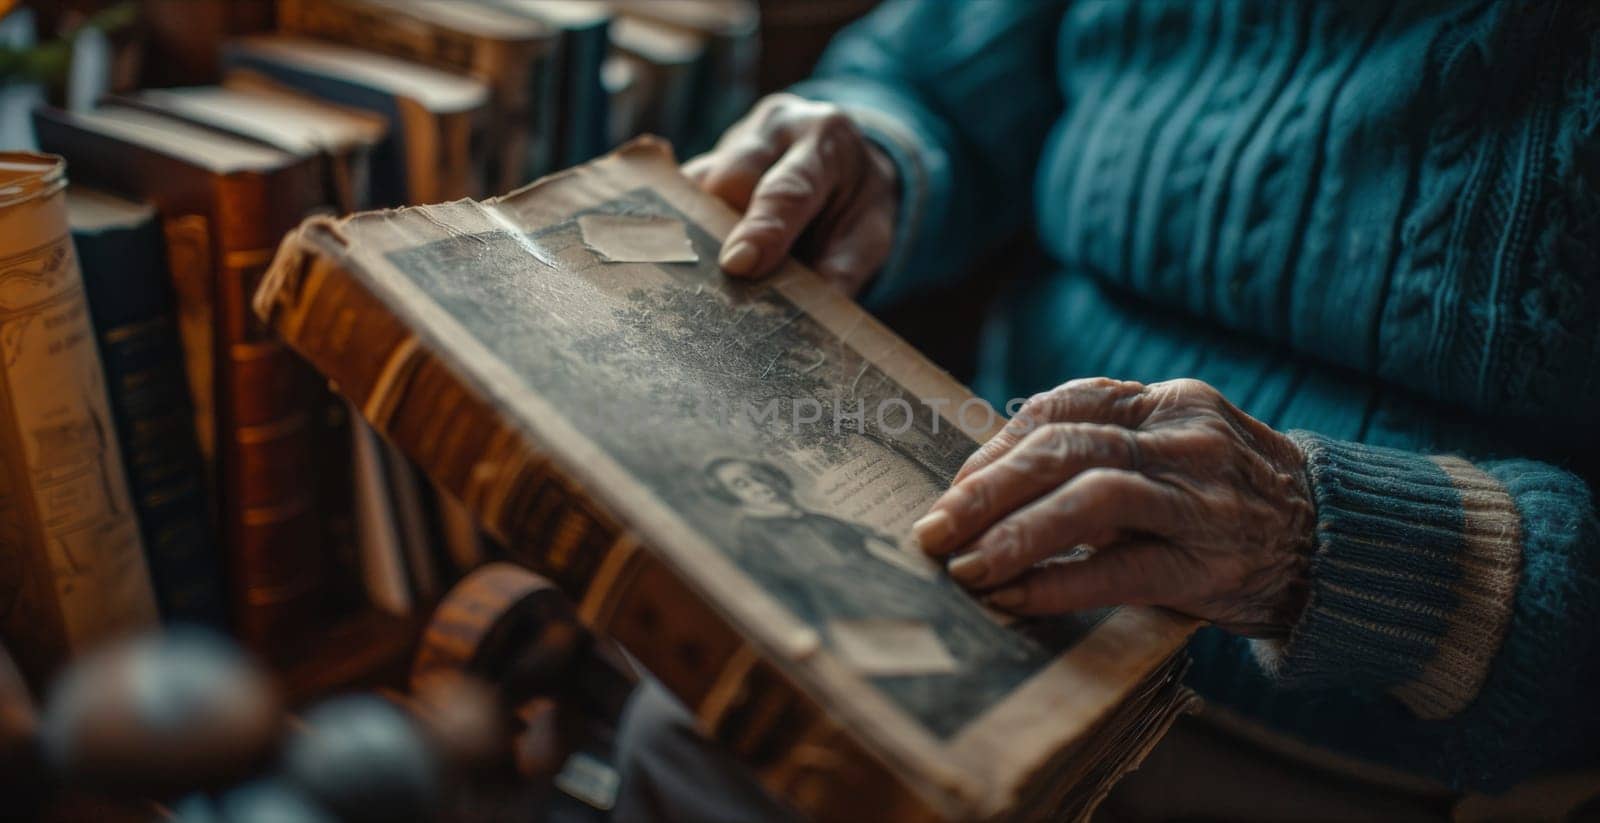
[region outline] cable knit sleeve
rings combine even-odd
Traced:
[[[1065,0],[890,0],[834,39],[813,77],[792,89],[800,95],[844,105],[865,133],[895,161],[901,180],[902,199],[895,246],[890,260],[865,297],[868,303],[890,303],[923,287],[950,281],[987,248],[1022,226],[1032,202],[1028,195],[1044,137],[1063,108],[1055,71],[1055,47]]]
[[[1507,779],[1501,764],[1509,762],[1556,764],[1589,750],[1600,725],[1593,703],[1592,661],[1600,652],[1600,530],[1590,488],[1578,477],[1546,464],[1521,459],[1474,463],[1456,456],[1431,456],[1334,440],[1303,432],[1292,433],[1306,454],[1317,516],[1309,605],[1285,643],[1254,641],[1256,656],[1282,686],[1388,691],[1441,740],[1440,756],[1457,783]]]

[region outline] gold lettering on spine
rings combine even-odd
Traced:
[[[216,429],[213,390],[215,375],[213,357],[213,311],[212,256],[207,221],[203,215],[191,214],[165,220],[163,227],[166,240],[170,275],[174,289],[177,318],[191,400],[194,406],[196,434],[202,454],[209,463],[214,461],[216,453]]]

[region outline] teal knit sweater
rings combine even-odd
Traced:
[[[1102,2],[893,0],[840,37],[799,93],[844,104],[898,165],[904,189],[897,246],[868,299],[896,301],[948,284],[984,249],[1031,223],[1051,261],[1045,272],[1011,280],[985,339],[979,388],[997,401],[1091,374],[1139,380],[1199,377],[1304,445],[1319,518],[1309,606],[1286,644],[1254,644],[1208,631],[1195,641],[1193,685],[1207,698],[1316,745],[1469,789],[1496,791],[1532,775],[1600,763],[1600,535],[1591,488],[1600,465],[1600,3],[1538,2],[1197,0]]]

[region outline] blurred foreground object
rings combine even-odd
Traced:
[[[54,688],[40,734],[48,761],[63,779],[77,787],[117,794],[160,798],[176,792],[218,787],[241,779],[267,762],[279,742],[284,720],[279,700],[262,670],[222,637],[201,629],[181,628],[97,650],[75,664]]]
[[[0,644],[0,796],[6,799],[8,813],[26,819],[35,812],[46,790],[44,769],[39,755],[37,738],[38,718],[28,688],[4,647]]]

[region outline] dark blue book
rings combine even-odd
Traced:
[[[496,0],[497,5],[537,19],[558,31],[556,93],[558,109],[554,157],[562,168],[593,159],[612,148],[608,133],[609,101],[602,79],[602,69],[610,50],[609,31],[614,17],[610,4],[578,0]]]
[[[72,235],[80,262],[85,291],[107,382],[113,415],[133,496],[155,595],[162,619],[226,628],[228,611],[222,558],[208,522],[204,467],[199,452],[167,267],[164,236],[154,208],[75,185],[66,195]]]
[[[336,44],[290,36],[275,35],[241,38],[224,44],[222,61],[229,83],[276,85],[344,106],[375,113],[385,120],[389,134],[372,151],[371,199],[378,206],[433,203],[484,195],[484,127],[487,116],[488,90],[480,81],[407,61]]]

